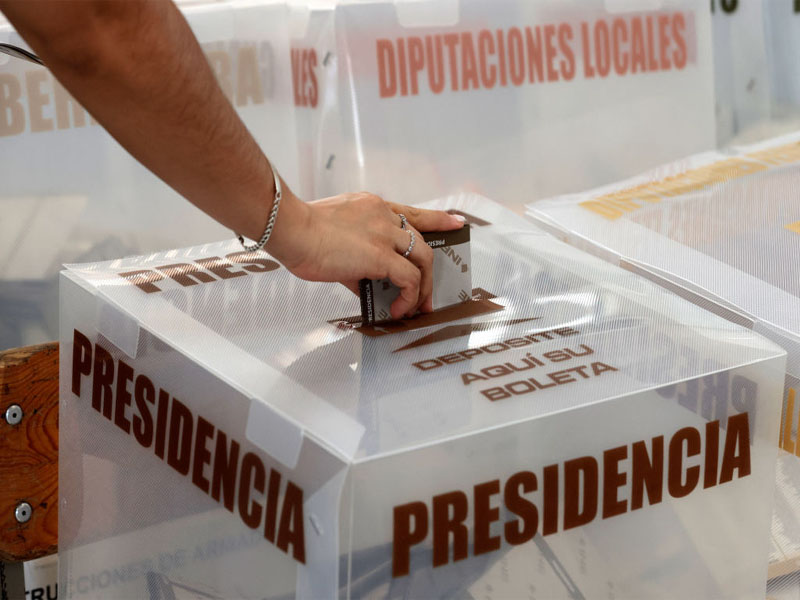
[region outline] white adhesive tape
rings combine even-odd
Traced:
[[[129,315],[104,298],[102,294],[96,294],[96,330],[120,350],[132,359],[136,359],[139,340],[139,323],[135,318]]]

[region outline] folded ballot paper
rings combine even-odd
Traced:
[[[264,253],[246,253],[234,240],[102,263],[69,266],[61,275],[61,380],[59,517],[60,595],[78,598],[202,596],[224,598],[438,597],[525,598],[763,598],[785,352],[764,337],[709,313],[640,277],[569,247],[485,198],[457,195],[426,206],[461,212],[470,224],[471,299],[429,314],[384,325],[361,324],[358,299],[342,286],[300,281]]]
[[[800,385],[800,280],[796,257],[800,251],[800,204],[796,195],[800,185],[800,134],[791,134],[755,145],[693,156],[630,180],[601,189],[528,205],[530,216],[559,237],[643,275],[714,312],[769,337],[788,351],[780,436],[774,442],[781,447],[777,476],[776,507],[772,527],[770,561],[771,592],[791,588],[795,598],[800,589],[800,440],[798,433],[800,401],[795,397]]]
[[[454,231],[422,233],[425,242],[433,251],[433,309],[437,310],[463,302],[472,300],[472,279],[470,267],[470,226],[466,223],[462,228]],[[363,279],[359,284],[362,313],[362,322],[368,324],[391,320],[390,307],[401,291],[387,278],[379,280]]]

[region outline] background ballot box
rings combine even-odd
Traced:
[[[230,236],[230,232],[187,202],[128,155],[57,83],[46,68],[0,53],[0,239],[0,349],[52,340],[58,336],[58,306],[57,275],[63,263],[97,261]],[[295,186],[298,178],[287,24],[288,9],[280,4],[227,2],[184,6],[183,11],[222,86],[247,127],[289,184]],[[23,40],[7,25],[0,24],[0,41],[25,46]]]
[[[558,236],[654,280],[710,310],[767,336],[788,350],[777,482],[776,510],[773,523],[770,568],[777,589],[789,586],[800,588],[800,573],[787,578],[788,573],[800,570],[800,464],[800,442],[798,436],[798,412],[800,400],[795,400],[800,374],[800,281],[796,259],[800,244],[800,208],[795,191],[800,180],[800,133],[727,152],[697,155],[616,185],[589,192],[530,204],[529,215]]]
[[[248,254],[232,241],[102,263],[71,266],[61,274],[60,589],[67,598],[161,598],[197,590],[216,598],[444,597],[625,598],[763,598],[785,352],[764,337],[703,310],[644,279],[563,244],[485,198],[458,195],[430,205],[460,212],[471,221],[474,298],[465,304],[397,324],[359,327],[359,302],[345,287],[300,281],[264,254]]]
[[[515,0],[427,0],[419,2],[343,2],[335,8],[337,88],[329,89],[340,112],[319,126],[321,163],[317,165],[323,195],[364,188],[399,202],[415,202],[458,191],[479,192],[522,212],[524,201],[611,182],[674,158],[715,147],[714,78],[711,50],[711,16],[707,4],[675,0],[651,4],[574,0],[559,2],[530,2]]]

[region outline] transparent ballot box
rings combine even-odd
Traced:
[[[61,274],[60,589],[69,598],[142,597],[329,598],[531,597],[536,598],[755,598],[764,590],[785,352],[764,337],[710,313],[629,272],[565,245],[485,198],[458,195],[428,205],[464,214],[471,224],[472,300],[435,313],[375,327],[360,325],[359,301],[343,286],[300,281],[263,253],[248,254],[231,241],[109,262],[71,266]]]
[[[800,175],[800,135],[794,134],[721,153],[705,153],[668,165],[641,176],[606,188],[530,204],[529,215],[557,236],[649,278],[712,311],[769,337],[788,351],[778,465],[776,507],[771,536],[770,573],[776,589],[800,587],[800,547],[800,443],[798,439],[798,412],[800,400],[794,401],[800,377],[800,287],[796,257],[800,247],[800,205],[795,197]]]
[[[58,336],[58,273],[65,262],[91,262],[228,237],[231,233],[183,199],[129,155],[65,90],[45,67],[0,53],[0,239],[0,349],[52,340]],[[205,51],[212,69],[245,124],[289,184],[295,186],[298,178],[287,23],[289,11],[284,5],[239,1],[183,6],[183,13]],[[25,43],[8,24],[0,24],[0,41],[24,47]]]
[[[480,193],[522,213],[525,201],[611,182],[687,154],[715,147],[711,17],[707,6],[683,0],[635,4],[597,0],[534,2],[522,0],[424,0],[404,1],[341,2],[332,10],[314,10],[302,40],[307,50],[315,49],[318,107],[303,107],[303,113],[316,112],[311,132],[312,163],[316,189],[322,196],[364,188],[396,202],[413,203],[457,192]]]

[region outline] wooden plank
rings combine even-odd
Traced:
[[[0,483],[0,560],[11,562],[28,560],[56,552],[58,541],[58,409],[59,384],[58,344],[53,343],[14,349],[0,353]],[[22,408],[23,416],[19,425],[9,425],[5,419],[6,409],[16,403]],[[31,518],[25,523],[16,522],[15,509],[23,500],[32,506]]]

